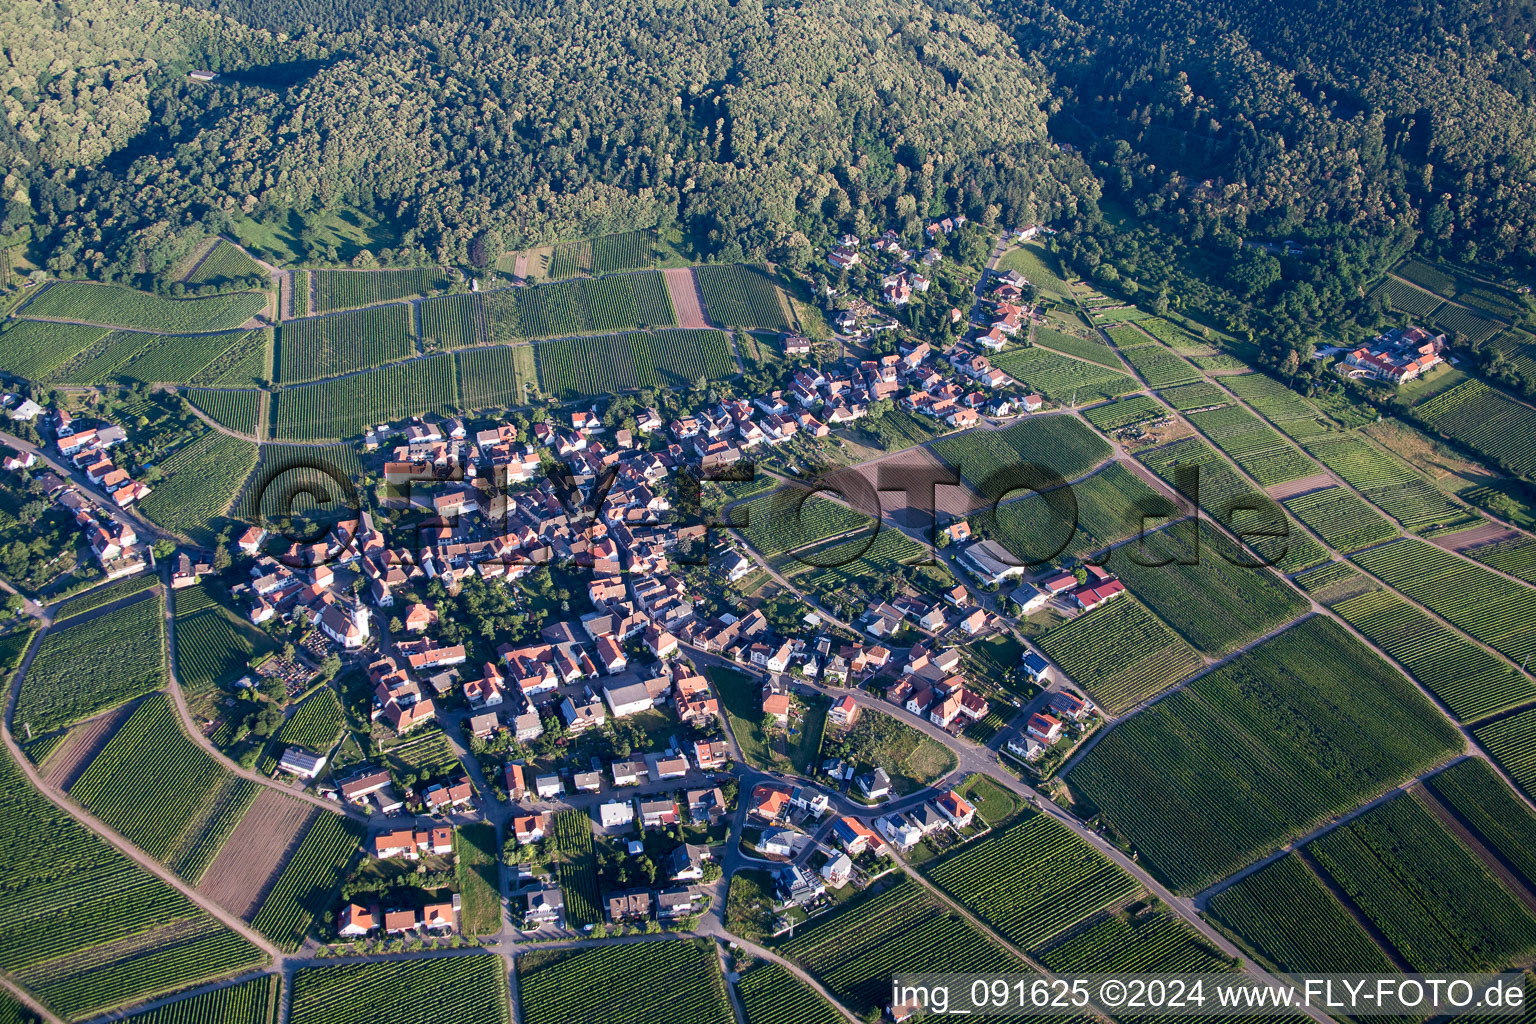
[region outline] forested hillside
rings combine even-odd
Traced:
[[[244,214],[263,222],[345,207],[388,225],[393,243],[374,255],[384,260],[478,262],[498,248],[679,219],[699,250],[731,258],[807,259],[830,218],[854,225],[959,208],[1010,220],[1068,215],[1097,185],[1045,140],[1045,88],[1004,33],[976,16],[883,0],[786,5],[708,0],[461,5],[471,20],[353,29],[364,8],[306,28],[302,5],[219,3],[218,10],[268,24],[291,8],[291,40],[202,11],[80,0],[72,4],[10,5],[11,36],[37,45],[7,48],[10,130],[0,153],[9,168],[0,229],[10,235],[30,223],[51,271],[107,277],[158,275],[204,233]],[[186,69],[207,64],[227,75],[212,87],[186,81]],[[54,78],[54,62],[85,69]]]

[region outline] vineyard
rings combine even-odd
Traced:
[[[1089,409],[1082,413],[1086,419],[1100,430],[1108,432],[1134,424],[1160,419],[1169,415],[1168,411],[1158,400],[1146,395],[1136,395]]]
[[[1313,858],[1416,971],[1493,971],[1527,958],[1536,947],[1536,919],[1496,880],[1495,876],[1412,795],[1399,795],[1309,845]]]
[[[1061,624],[1039,638],[1040,647],[1067,675],[1086,688],[1109,715],[1117,715],[1156,695],[1203,666],[1201,656],[1133,598],[1124,598]]]
[[[778,555],[811,543],[856,530],[868,530],[875,524],[871,517],[837,502],[814,495],[811,491],[798,487],[785,487],[732,507],[727,518],[758,552],[766,556]]]
[[[0,829],[6,837],[6,915],[0,929],[0,968],[20,982],[24,975],[46,977],[52,966],[77,964],[80,957],[103,961],[100,969],[84,975],[85,986],[116,1002],[126,1002],[173,986],[195,983],[212,975],[212,962],[165,962],[146,973],[127,973],[113,961],[115,950],[124,944],[152,956],[172,940],[155,934],[155,929],[184,930],[212,924],[189,900],[115,850],[37,792],[22,774],[8,753],[0,754]],[[75,1002],[68,992],[53,990],[64,1001]]]
[[[638,230],[598,237],[591,241],[591,268],[594,274],[603,274],[624,270],[648,268],[652,264],[653,240],[651,230]]]
[[[769,960],[744,973],[735,986],[748,1024],[843,1024],[844,1017],[819,994],[804,984],[788,971]]]
[[[1190,363],[1172,351],[1158,344],[1142,344],[1122,351],[1122,355],[1146,381],[1148,386],[1159,390],[1197,381],[1202,379],[1200,372]]]
[[[539,386],[546,395],[566,397],[604,395],[640,388],[690,388],[700,379],[723,380],[738,373],[725,333],[715,330],[670,329],[653,333],[634,333],[566,339],[539,343],[532,346]]]
[[[330,381],[280,390],[272,396],[273,436],[280,439],[321,440],[356,436],[374,424],[397,422],[411,416],[433,413],[448,414],[458,407],[453,355],[443,354]]]
[[[710,322],[726,326],[769,330],[781,332],[793,329],[786,302],[771,276],[761,268],[748,264],[696,266],[693,272],[702,294],[706,312]]]
[[[416,354],[416,348],[411,306],[399,303],[344,313],[283,322],[277,330],[276,381],[291,383],[341,375],[409,358]]]
[[[1495,852],[1528,888],[1536,883],[1536,816],[1483,759],[1469,758],[1427,779],[1425,785],[1443,805],[1451,810],[1459,821],[1472,830],[1484,845]]]
[[[1332,604],[1333,610],[1399,663],[1432,692],[1462,721],[1474,721],[1536,698],[1536,682],[1465,639],[1390,592],[1376,590]]]
[[[20,377],[35,381],[48,379],[60,368],[91,348],[111,333],[109,328],[22,320],[7,320],[0,335],[0,367]]]
[[[509,1024],[511,1017],[505,961],[493,954],[471,953],[460,956],[358,963],[305,968],[293,974],[290,1019],[293,1024],[441,1024],[473,1021],[477,1024]]]
[[[1474,378],[1464,382],[1415,408],[1416,415],[1440,432],[1484,454],[1496,464],[1505,468],[1515,475],[1526,476],[1536,471],[1536,411],[1510,399]]]
[[[1426,317],[1442,303],[1441,297],[1399,280],[1388,277],[1370,291],[1369,298],[1384,298],[1391,308],[1421,320]]]
[[[1231,402],[1231,396],[1207,379],[1191,383],[1182,385],[1159,392],[1160,397],[1170,404],[1174,409],[1184,412],[1191,410],[1225,406]]]
[[[1307,612],[1308,603],[1267,568],[1253,567],[1251,560],[1209,524],[1201,521],[1197,538],[1189,524],[1179,524],[1147,536],[1135,551],[1118,548],[1118,556],[1113,567],[1127,587],[1153,611],[1196,648],[1216,656],[1224,655]]]
[[[566,919],[570,926],[578,928],[602,921],[596,860],[592,842],[591,822],[587,814],[579,810],[566,810],[555,814],[552,834],[555,848],[560,857],[559,878],[564,899]]]
[[[1426,542],[1406,539],[1354,555],[1353,561],[1394,588],[1517,663],[1536,652],[1536,630],[1530,629],[1531,588],[1502,577],[1491,571]]]
[[[262,392],[255,390],[209,390],[183,389],[180,393],[188,402],[217,423],[236,432],[251,435],[256,434],[259,425]]]
[[[1536,800],[1536,709],[1531,709],[1476,729],[1475,734],[1479,742],[1527,795]]]
[[[238,330],[209,334],[152,334],[130,331],[114,331],[74,357],[52,374],[52,379],[68,384],[97,385],[126,381],[184,383],[237,359],[246,353],[252,332]]]
[[[1315,532],[1330,546],[1339,551],[1349,553],[1399,536],[1397,528],[1370,505],[1344,487],[1330,487],[1289,498],[1282,501],[1286,508],[1304,524]]]
[[[270,278],[266,270],[240,248],[221,238],[213,248],[185,277],[184,283],[190,286],[211,286],[215,288],[243,287],[252,288],[264,288],[269,286]]]
[[[249,522],[270,521],[287,515],[322,509],[347,508],[346,493],[339,480],[349,480],[355,485],[362,481],[364,473],[355,446],[347,444],[325,446],[269,444],[260,445],[257,464],[232,513],[235,517]],[[326,500],[321,503],[301,488],[311,488]]]
[[[417,304],[420,318],[423,346],[428,351],[448,350],[486,343],[490,338],[482,297],[478,294],[459,294],[426,299]]]
[[[344,869],[358,849],[363,829],[337,814],[322,813],[318,815],[251,921],[251,925],[287,953],[298,949],[316,917],[325,910],[342,879]]]
[[[1292,580],[1305,592],[1316,595],[1342,584],[1366,579],[1352,565],[1343,561],[1334,561],[1296,575]]]
[[[164,636],[162,606],[159,600],[145,599],[46,634],[23,681],[14,712],[17,729],[28,724],[36,735],[118,706],[164,685]]]
[[[1262,486],[1303,478],[1317,472],[1314,463],[1267,424],[1240,406],[1229,406],[1221,409],[1189,413],[1189,420]]]
[[[793,567],[785,567],[801,592],[831,608],[853,613],[861,601],[873,603],[889,590],[889,581],[901,576],[915,588],[936,598],[953,589],[956,582],[944,566],[916,566],[927,555],[926,548],[894,529],[882,529],[870,540],[865,536],[798,552]]]
[[[1470,344],[1486,342],[1509,326],[1501,320],[1452,303],[1445,303],[1432,315],[1431,322],[1436,329],[1450,336],[1463,335]]]
[[[994,365],[1027,387],[1053,400],[1068,403],[1086,404],[1133,393],[1142,389],[1140,382],[1125,374],[1102,366],[1068,358],[1045,349],[1036,347],[1013,349],[996,354],[991,358]]]
[[[1099,911],[1137,897],[1141,891],[1140,885],[1055,819],[1045,814],[1034,814],[1002,831],[968,844],[927,868],[926,875],[1015,946],[1028,950],[1039,948]]]
[[[169,1003],[146,1013],[127,1018],[125,1024],[275,1024],[278,1018],[281,978],[279,974],[270,974],[236,985],[215,989],[199,995]]]
[[[499,290],[483,294],[486,324],[490,340],[498,342],[607,333],[671,326],[676,320],[661,272],[616,274],[592,279],[570,279],[528,288]]]
[[[1367,973],[1392,973],[1395,969],[1391,961],[1349,914],[1297,852],[1293,852],[1214,895],[1209,902],[1209,913],[1259,956],[1271,969],[1290,972],[1331,971]]]
[[[1285,433],[1294,438],[1305,438],[1322,435],[1328,428],[1318,410],[1294,391],[1262,372],[1224,376],[1221,383],[1240,397]]]
[[[169,530],[208,543],[212,543],[214,522],[226,513],[256,463],[257,447],[254,443],[207,428],[200,438],[182,446],[160,464],[163,477],[137,506],[143,515]]]
[[[198,298],[174,299],[122,287],[78,281],[61,281],[49,285],[17,311],[19,317],[79,321],[85,323],[169,333],[222,331],[238,327],[266,308],[269,296],[261,292],[236,292]]]
[[[1002,431],[972,430],[938,439],[929,449],[958,471],[971,488],[991,500],[1002,497],[1010,488],[1021,485],[1027,478],[1042,487],[1080,477],[1112,455],[1113,449],[1104,439],[1070,415],[1033,416]],[[1052,474],[1059,479],[1052,481],[1042,479],[1042,474]],[[997,474],[991,486],[985,484]],[[1039,466],[1040,473],[1028,469]]]
[[[385,270],[313,270],[309,272],[314,284],[316,299],[314,313],[371,305],[443,290],[449,287],[449,276],[442,267]]]
[[[1411,530],[1459,521],[1467,516],[1466,511],[1448,496],[1423,479],[1406,463],[1355,434],[1330,434],[1306,439],[1305,445],[1309,453],[1363,494],[1366,499]]]
[[[1107,733],[1067,777],[1074,787],[1096,806],[1152,869],[1180,891],[1198,891],[1268,851],[1458,752],[1462,744],[1456,730],[1400,675],[1331,619],[1315,615],[1207,674]]]
[[[525,1024],[654,1024],[663,1020],[694,1024],[731,1024],[734,1020],[713,940],[677,940],[655,943],[607,946],[567,951],[525,953],[516,961],[520,1003]]]
[[[538,394],[534,345],[485,348],[457,353],[455,357],[462,407],[467,410],[514,407],[526,404]]]
[[[147,572],[126,577],[85,592],[62,603],[53,611],[53,619],[56,624],[65,619],[77,616],[149,589],[160,583],[159,577]]]
[[[237,782],[252,787],[250,782],[227,773],[214,759],[181,731],[169,698],[156,693],[142,701],[70,789],[70,796],[153,858],[174,867],[182,847],[205,841],[205,829],[215,826],[207,859],[200,864],[205,868],[255,796],[253,787],[241,799],[238,793],[224,793],[226,787],[240,789]]]
[[[1160,907],[1108,916],[1040,955],[1041,962],[1056,972],[1099,971],[1122,973],[1176,973],[1217,972],[1231,969],[1233,965],[1188,925]]]
[[[1025,496],[982,511],[978,517],[991,534],[1021,561],[1034,564],[1103,550],[1113,543],[1161,525],[1164,520],[1182,514],[1178,507],[1115,461],[1067,489]]]
[[[1524,537],[1514,540],[1463,550],[1462,554],[1494,569],[1536,585],[1536,541]]]
[[[224,388],[250,388],[264,386],[271,372],[267,364],[267,357],[271,348],[272,332],[268,327],[247,332],[226,350],[201,369],[185,378],[189,384],[203,387]]]
[[[275,644],[270,638],[224,608],[205,586],[179,590],[175,595],[176,668],[178,684],[189,693],[201,693],[228,685],[245,673],[250,662],[275,649]]]
[[[1070,292],[1066,284],[1052,267],[1056,259],[1040,245],[1025,243],[1007,251],[999,261],[997,267],[1000,274],[1012,270],[1018,270],[1030,283],[1043,290],[1064,298],[1069,297]]]
[[[1208,352],[1210,347],[1207,342],[1194,337],[1181,328],[1166,320],[1156,317],[1148,317],[1137,322],[1138,327],[1169,347],[1181,351]]]
[[[879,894],[862,894],[849,901],[837,912],[816,919],[799,928],[795,936],[777,948],[780,953],[809,970],[853,1013],[872,1016],[889,1003],[891,975],[901,973],[930,972],[1018,972],[1023,964],[988,937],[957,916],[945,913],[944,907],[915,882],[903,877]]]
[[[1034,329],[1033,344],[1067,355],[1090,361],[1123,373],[1124,365],[1113,349],[1091,338],[1082,338],[1048,327],[1038,326]]]
[[[323,686],[298,706],[282,727],[277,737],[279,744],[300,746],[323,754],[340,738],[344,722],[343,710],[334,690],[328,686]]]

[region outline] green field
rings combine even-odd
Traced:
[[[17,313],[21,317],[75,321],[131,329],[176,333],[228,330],[239,326],[267,307],[268,295],[260,292],[236,292],[198,298],[175,299],[116,286],[77,281],[60,281],[50,285],[24,305]]]
[[[804,717],[785,740],[783,754],[778,753],[762,725],[761,684],[752,677],[727,667],[709,666],[706,671],[718,694],[731,726],[731,731],[748,763],[765,770],[779,770],[790,768],[807,776],[815,772],[826,715],[826,701],[809,701]]]
[[[334,690],[329,686],[323,686],[301,703],[281,728],[277,738],[280,743],[300,746],[323,754],[339,740],[344,724],[344,712]]]
[[[163,477],[137,505],[141,513],[164,528],[211,545],[214,540],[214,522],[225,515],[257,461],[257,444],[207,428],[202,437],[181,447],[161,463]]]
[[[396,303],[357,311],[284,322],[277,330],[276,381],[291,383],[341,375],[405,359],[417,354],[411,306]]]
[[[1378,590],[1355,596],[1331,605],[1333,610],[1404,667],[1437,696],[1461,721],[1474,721],[1536,698],[1536,684],[1531,677],[1508,665],[1393,594]]]
[[[70,796],[142,850],[194,881],[212,861],[257,794],[255,783],[231,774],[182,732],[169,698],[155,693],[141,702],[70,789]]]
[[[1370,505],[1344,487],[1330,487],[1285,499],[1283,503],[1288,510],[1332,547],[1345,554],[1398,536],[1397,528]]]
[[[943,857],[925,869],[926,876],[1019,949],[1038,949],[1099,911],[1135,898],[1142,892],[1140,885],[1053,817],[1036,813]]]
[[[1204,666],[1200,655],[1134,598],[1126,595],[1103,607],[1078,616],[1045,633],[1037,640],[1043,650],[1075,681],[1086,688],[1109,715],[1120,714],[1159,693]]]
[[[511,1018],[508,982],[504,959],[492,954],[472,953],[454,957],[357,963],[303,968],[293,974],[290,1016],[291,1024],[353,1024],[360,1021],[379,1024],[509,1024]]]
[[[260,418],[261,392],[256,390],[216,390],[184,389],[180,393],[190,403],[214,421],[236,432],[254,435],[257,431]]]
[[[1369,973],[1394,973],[1393,963],[1372,940],[1298,853],[1293,852],[1212,897],[1207,911],[1273,971],[1331,971]]]
[[[1536,919],[1461,842],[1427,811],[1414,795],[1399,795],[1309,845],[1313,858],[1416,971],[1491,971],[1527,960],[1536,947]]]
[[[1028,388],[1055,401],[1084,404],[1115,398],[1141,390],[1142,385],[1129,375],[1095,364],[1069,358],[1043,348],[1014,349],[998,353],[992,357],[993,364]]]
[[[828,744],[838,755],[863,771],[878,766],[884,768],[891,778],[893,792],[904,794],[932,785],[955,769],[958,762],[954,753],[927,735],[889,715],[866,707],[853,726],[847,730],[835,745]]]
[[[182,384],[227,371],[229,367],[241,361],[255,347],[252,338],[264,338],[265,332],[236,330],[207,334],[153,334],[130,331],[114,331],[55,370],[50,378],[64,384],[101,385],[122,382],[141,382]]]
[[[36,735],[124,704],[165,684],[163,606],[159,600],[146,598],[106,613],[48,631],[22,683],[14,712],[17,729],[28,724]]]
[[[35,791],[7,753],[0,755],[0,845],[7,866],[2,898],[7,911],[0,929],[0,968],[62,1016],[83,1017],[181,988],[253,968],[265,961],[260,951],[209,918],[185,897],[119,853]]]
[[[1426,542],[1411,538],[1363,551],[1352,559],[1362,568],[1517,663],[1536,652],[1536,630],[1531,630],[1529,612],[1536,591]]]
[[[660,1021],[676,1021],[691,1024],[731,1024],[734,1020],[713,940],[674,940],[657,943],[605,946],[576,950],[522,953],[517,962],[519,1000],[525,1024],[653,1024]]]
[[[537,369],[533,345],[483,348],[456,353],[455,357],[462,407],[467,410],[520,406],[525,404],[538,395]]]
[[[1512,400],[1478,380],[1468,380],[1416,407],[1414,413],[1433,428],[1483,454],[1492,462],[1518,476],[1528,476],[1536,471],[1536,411]]]
[[[271,286],[271,279],[267,271],[241,249],[221,238],[203,259],[199,261],[184,278],[184,284],[191,286],[209,286],[222,289],[235,287],[254,288],[266,288]]]
[[[1134,846],[1144,863],[1180,891],[1198,891],[1272,849],[1460,751],[1457,731],[1400,675],[1331,619],[1316,615],[1210,673],[1110,731],[1066,777],[1071,786],[1098,807],[1111,826]]]
[[[690,389],[700,378],[711,381],[727,379],[739,372],[724,331],[673,329],[647,333],[634,333],[565,339],[538,343],[532,347],[539,386],[548,395],[565,398],[605,395],[640,388]]]
[[[215,989],[196,996],[168,1003],[154,1010],[127,1018],[128,1024],[275,1024],[280,1006],[281,974],[269,974],[240,984]]]
[[[1227,654],[1306,612],[1307,602],[1268,568],[1254,567],[1252,560],[1206,522],[1200,522],[1198,535],[1188,524],[1178,524],[1146,537],[1145,541],[1117,549],[1110,567],[1137,597],[1197,649],[1216,656]]]
[[[272,437],[284,440],[328,440],[359,435],[370,425],[398,422],[412,415],[453,412],[458,406],[454,356],[443,354],[333,380],[279,390],[272,397]]]
[[[461,894],[460,931],[470,935],[490,935],[500,931],[502,925],[498,852],[495,825],[487,821],[460,825],[456,831],[454,842],[456,876]]]
[[[1065,415],[1033,416],[1001,431],[978,429],[944,437],[933,443],[930,450],[958,471],[971,488],[992,502],[1010,494],[1017,488],[1032,486],[1042,489],[1080,477],[1114,454],[1110,444],[1074,417]]]
[[[806,985],[786,969],[771,961],[764,961],[742,975],[735,986],[748,1024],[843,1024],[845,1018],[818,993]]]
[[[564,900],[565,919],[570,926],[579,928],[600,923],[603,917],[600,900],[596,860],[592,840],[592,823],[587,813],[579,810],[565,810],[556,814],[551,832],[554,847],[560,859],[559,878]]]
[[[126,577],[92,589],[62,602],[53,612],[54,623],[88,612],[149,589],[160,583],[159,576],[146,572]]]
[[[780,953],[804,967],[853,1013],[872,1017],[889,1003],[891,974],[921,972],[1019,972],[1025,968],[1021,961],[964,920],[952,914],[915,882],[903,877],[881,893],[856,896],[836,912],[818,918],[797,929],[795,936],[777,948]]]
[[[1229,406],[1221,409],[1191,413],[1187,416],[1193,424],[1263,487],[1308,476],[1318,471],[1314,463],[1267,424],[1242,407]]]
[[[271,639],[225,609],[206,586],[182,589],[175,594],[177,653],[177,681],[187,692],[198,693],[228,685],[245,673],[251,660],[276,648]]]
[[[747,265],[707,265],[693,268],[704,303],[709,322],[725,326],[761,329],[783,332],[791,330],[793,325],[785,300],[771,276],[759,267]]]
[[[322,813],[315,816],[314,821],[251,921],[251,925],[286,952],[296,952],[316,917],[327,908],[343,877],[343,870],[357,852],[364,829],[336,814]]]
[[[368,305],[440,291],[449,287],[449,276],[442,267],[377,270],[313,270],[309,272],[313,279],[316,296],[315,313]]]

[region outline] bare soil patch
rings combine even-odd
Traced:
[[[701,294],[691,268],[675,268],[663,271],[674,309],[678,326],[684,328],[706,328],[712,326],[705,315]]]
[[[1275,484],[1266,489],[1266,495],[1278,501],[1301,494],[1335,485],[1337,481],[1327,473],[1320,473],[1296,480]]]
[[[1495,522],[1489,522],[1473,529],[1432,538],[1432,542],[1447,549],[1465,553],[1471,549],[1515,539],[1521,536],[1519,532]]]
[[[48,784],[67,791],[115,733],[118,727],[132,712],[137,702],[131,702],[74,727],[59,749],[46,761],[44,778]]]
[[[310,805],[269,788],[264,789],[241,820],[199,882],[196,889],[230,912],[248,920],[255,912],[272,884],[306,832],[313,817],[321,812]]]

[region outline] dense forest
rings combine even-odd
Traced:
[[[295,227],[300,257],[333,262],[339,254],[317,225],[337,210],[381,226],[363,258],[388,263],[488,263],[500,250],[585,234],[676,222],[692,256],[805,264],[836,234],[962,211],[981,225],[1047,220],[1059,226],[1062,258],[1098,281],[1133,280],[1258,338],[1280,362],[1341,316],[1369,324],[1363,286],[1403,252],[1528,268],[1536,248],[1536,123],[1530,0],[1391,5],[1375,0],[1215,0],[813,0],[647,0],[618,7],[589,0],[191,0],[187,3],[79,1],[4,5],[6,114],[0,129],[0,242],[26,241],[34,263],[50,272],[152,284],[200,239],[237,219]],[[1299,242],[1289,255],[1243,246],[1254,240]],[[187,80],[194,66],[222,72],[213,86]]]
[[[660,0],[617,6],[577,0],[548,4],[462,4],[467,21],[388,22],[361,8],[310,24],[295,14],[289,37],[232,19],[235,15],[270,24],[287,5],[218,3],[214,12],[153,3],[8,5],[8,128],[0,145],[8,174],[0,232],[33,231],[53,272],[136,280],[164,270],[199,236],[237,215],[264,220],[346,206],[390,225],[397,239],[380,260],[466,262],[502,247],[677,220],[702,255],[803,261],[838,221],[852,227],[964,208],[979,219],[1056,217],[1071,214],[1097,187],[1080,164],[1048,143],[1041,76],[999,29],[973,15],[883,1],[807,5]],[[213,87],[187,81],[185,71],[202,64],[226,73]]]

